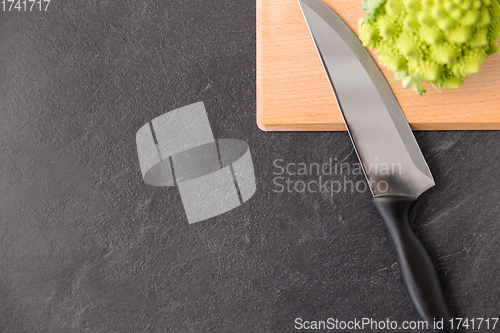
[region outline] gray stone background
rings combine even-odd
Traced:
[[[347,133],[265,133],[257,128],[255,118],[255,1],[228,0],[160,1],[114,1],[52,0],[47,12],[0,13],[0,332],[293,332],[293,319],[324,320],[331,317],[347,320],[365,317],[401,321],[418,319],[403,287],[388,235],[367,193],[275,193],[273,161],[323,163],[331,157],[351,164],[357,161]],[[413,211],[414,228],[435,262],[454,316],[467,317],[500,317],[500,287],[499,188],[500,131],[468,132],[415,132],[438,185],[424,194]],[[243,206],[208,221],[188,225],[177,188],[151,188],[142,181],[135,149],[135,133],[144,123],[165,112],[200,100],[205,102],[215,137],[244,139],[250,145],[257,179],[257,194]],[[352,181],[361,181],[363,176],[351,176]]]

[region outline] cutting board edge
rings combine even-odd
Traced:
[[[473,130],[500,130],[500,122],[486,122],[482,123],[411,123],[410,126],[413,131],[452,131],[460,130],[458,131]],[[299,124],[267,123],[261,119],[257,118],[257,124],[258,128],[265,132],[278,131],[346,131],[345,123],[327,124],[314,123],[308,124]]]

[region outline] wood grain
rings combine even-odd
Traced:
[[[264,131],[331,131],[345,130],[345,126],[299,7],[297,0],[257,0],[257,125]],[[400,82],[389,82],[413,130],[500,130],[500,53],[487,58],[480,72],[465,79],[465,83],[458,89],[438,91],[428,84],[424,86],[428,91],[420,98],[412,89],[403,89]],[[324,0],[325,3],[337,13],[357,35],[357,20],[364,15],[360,1],[344,0]],[[393,74],[380,65],[386,78],[392,78]],[[376,53],[370,50],[371,54],[378,64]]]

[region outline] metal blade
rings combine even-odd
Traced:
[[[330,83],[371,189],[373,196],[398,195],[417,197],[435,184],[433,178],[401,108],[381,71],[357,37],[333,11],[319,0],[299,0],[300,6]]]

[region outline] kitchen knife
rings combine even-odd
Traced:
[[[389,231],[395,250],[402,277],[411,300],[420,316],[428,323],[428,327],[436,332],[450,332],[452,316],[445,300],[437,273],[428,254],[411,229],[409,215],[419,195],[435,185],[432,175],[429,169],[398,102],[381,71],[357,37],[331,9],[319,0],[298,0],[318,53],[335,96],[373,196],[373,200]],[[444,324],[444,329],[434,329],[434,322],[442,320]]]

